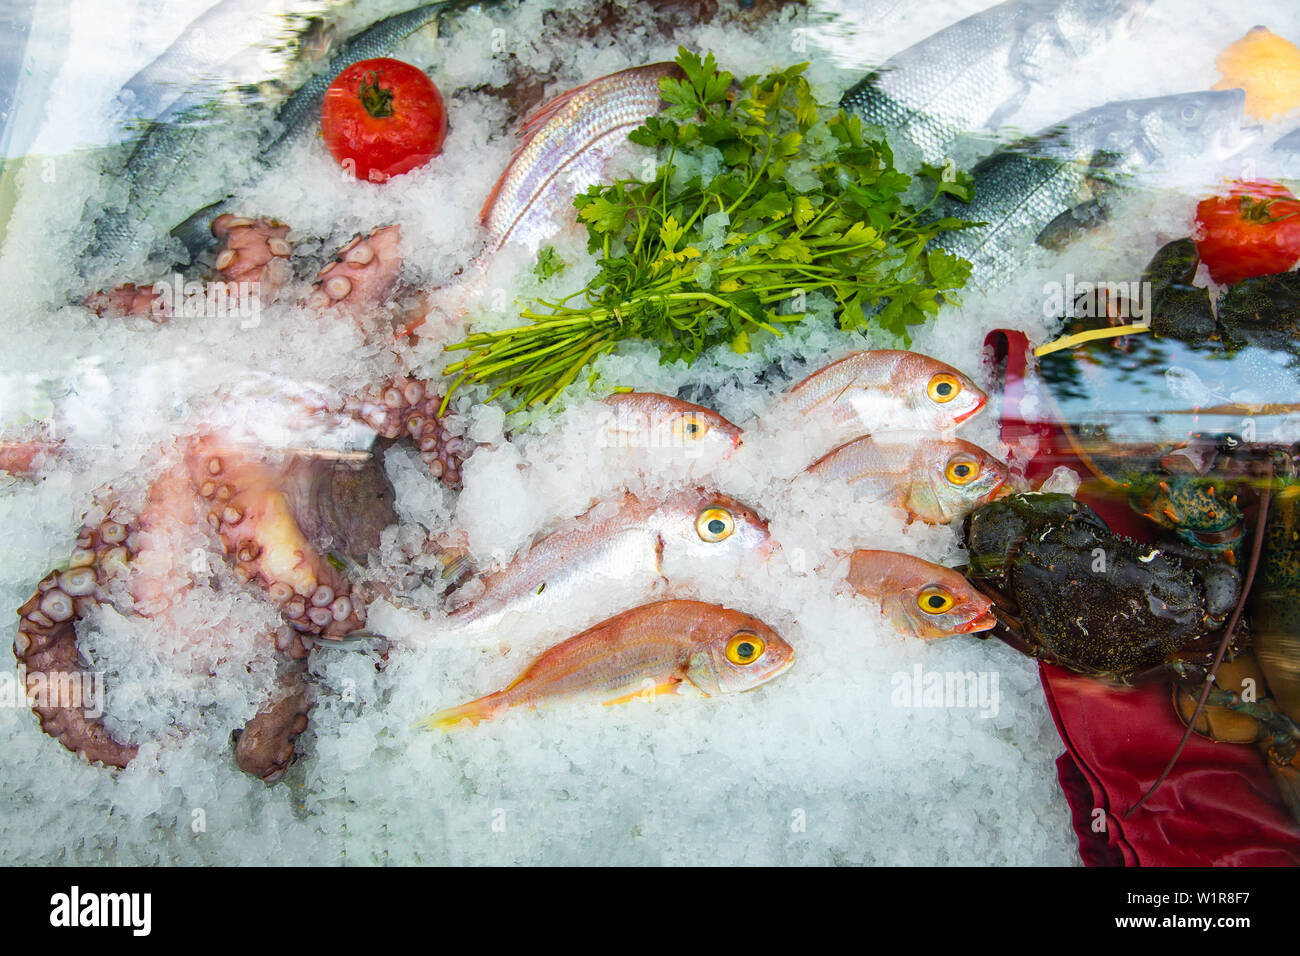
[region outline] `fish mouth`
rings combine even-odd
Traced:
[[[1008,476],[1003,476],[989,490],[985,496],[985,501],[990,502],[999,498],[1004,497],[1013,492],[1010,490],[1003,490],[1009,488],[1008,481]]]
[[[977,404],[967,411],[959,415],[954,417],[954,423],[959,424],[963,423],[981,410],[987,404],[988,398],[985,396],[978,400]]]
[[[788,658],[771,673],[768,679],[770,680],[782,674],[792,666],[797,657],[797,653],[792,649]]]
[[[985,631],[994,628],[998,622],[993,612],[989,610],[977,618],[969,622],[958,629],[957,633],[972,633]]]

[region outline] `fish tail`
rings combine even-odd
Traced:
[[[458,727],[462,721],[467,720],[476,725],[482,721],[492,719],[502,708],[500,693],[494,693],[465,704],[435,713],[420,721],[415,726],[419,729],[430,731],[449,731]]]

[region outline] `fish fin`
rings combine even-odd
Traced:
[[[1051,251],[1060,251],[1083,234],[1099,227],[1109,219],[1110,208],[1100,199],[1090,199],[1059,214],[1039,232],[1035,239],[1037,244]]]
[[[457,728],[463,721],[467,720],[476,725],[482,721],[490,719],[499,711],[499,694],[494,693],[462,705],[435,713],[414,724],[415,728],[430,731],[441,730],[445,732]]]
[[[683,678],[677,677],[672,677],[667,682],[656,685],[649,690],[652,697],[669,694],[676,695]],[[612,706],[627,703],[637,699],[642,699],[647,692],[644,688],[604,702],[602,706]]]
[[[491,211],[504,185],[506,178],[523,149],[527,144],[527,140],[518,146],[512,154],[503,172],[493,186],[479,212],[479,220],[481,224],[486,225]]]

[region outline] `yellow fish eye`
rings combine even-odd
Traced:
[[[722,541],[729,537],[733,533],[735,525],[734,519],[730,512],[721,508],[710,508],[701,512],[697,518],[695,525],[697,533],[702,540],[709,543],[714,543]]]
[[[678,417],[674,422],[674,432],[676,437],[690,441],[701,439],[710,431],[710,424],[699,415],[695,413],[687,413]]]
[[[917,602],[920,609],[927,614],[941,614],[952,608],[955,602],[953,596],[941,587],[935,586],[929,586],[920,592]]]
[[[927,393],[930,399],[941,404],[945,404],[955,399],[962,389],[960,382],[952,375],[945,373],[939,373],[932,377],[927,386]]]
[[[950,460],[945,470],[945,475],[948,481],[955,485],[965,485],[978,477],[982,470],[979,462],[969,457],[958,457]]]
[[[727,658],[731,663],[742,666],[748,665],[759,659],[763,655],[765,648],[765,643],[758,635],[748,631],[741,631],[733,635],[726,645],[725,652]]]

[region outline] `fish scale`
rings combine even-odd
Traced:
[[[983,225],[938,235],[930,245],[972,262],[970,285],[987,292],[1011,281],[1024,266],[1035,244],[1051,247],[1061,241],[1049,229],[1068,216],[1077,228],[1086,228],[1104,218],[1107,191],[1125,187],[1135,176],[1161,164],[1170,155],[1227,155],[1242,147],[1254,135],[1242,129],[1245,95],[1239,90],[1197,92],[1111,103],[1070,117],[1031,138],[981,161],[971,172],[976,192],[971,204],[943,196],[933,206],[936,217],[957,216]]]
[[[962,133],[1003,124],[1020,106],[1028,92],[1044,79],[1064,72],[1073,61],[1105,42],[1121,23],[1146,4],[1147,0],[1012,0],[965,18],[894,56],[842,96],[841,107],[890,132],[903,135],[917,146],[926,162],[940,163]]]
[[[535,249],[553,236],[557,212],[571,216],[573,196],[599,182],[609,157],[627,147],[627,134],[661,109],[659,79],[679,73],[674,63],[658,63],[622,71],[584,84],[553,99],[526,120],[522,130],[524,140],[485,203],[481,216],[490,236],[483,256],[489,256],[510,240]]]

